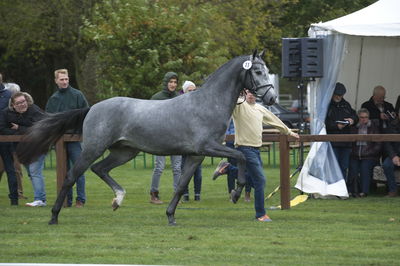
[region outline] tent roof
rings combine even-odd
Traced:
[[[369,36],[400,36],[400,0],[380,0],[369,6],[350,14],[330,21],[311,24],[311,28],[315,31],[328,30],[350,35]]]

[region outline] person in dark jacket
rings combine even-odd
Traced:
[[[151,98],[151,100],[166,100],[171,99],[180,95],[176,90],[178,83],[178,75],[174,72],[167,72],[163,79],[163,90],[155,94]],[[150,203],[157,204],[163,204],[159,197],[159,184],[162,173],[165,167],[165,156],[155,156],[155,164],[152,177],[152,181],[150,191],[151,198],[150,199]],[[173,181],[174,192],[176,190],[179,179],[181,175],[181,155],[173,155],[175,156],[170,156],[171,160],[171,165],[173,172],[174,183]]]
[[[351,106],[343,97],[346,92],[345,86],[341,83],[337,82],[335,88],[332,98],[329,105],[325,122],[327,134],[350,134],[350,128],[357,122],[357,115],[355,110]],[[352,146],[351,142],[331,142],[332,147],[342,172],[344,178],[347,179],[347,170],[349,166],[350,155]]]
[[[398,114],[399,114],[400,108],[400,95],[399,95],[396,102],[395,106],[394,110],[395,108],[395,113]]]
[[[373,170],[374,166],[378,164],[380,159],[382,146],[382,142],[374,142],[358,141],[353,143],[350,162],[347,184],[348,191],[350,196],[358,197],[364,197],[369,194],[370,182],[372,178]],[[359,121],[355,126],[351,128],[351,133],[356,134],[380,134],[379,125],[369,119],[369,111],[362,107],[357,113]]]
[[[388,192],[387,197],[394,197],[398,195],[398,187],[396,182],[394,173],[396,169],[400,169],[400,142],[384,142],[384,153],[387,157],[384,159],[382,167],[383,167],[385,175],[387,179]],[[396,118],[389,123],[389,127],[383,133],[392,134],[400,134],[400,111]]]
[[[12,143],[6,142],[0,142],[0,155],[3,161],[5,170],[7,174],[7,178],[9,190],[9,194],[8,196],[10,200],[11,205],[18,205],[18,186],[16,174],[14,166],[13,152],[14,148]],[[0,112],[8,107],[9,100],[12,94],[11,90],[6,89],[3,83],[3,78],[0,72]]]
[[[85,97],[81,91],[74,88],[69,85],[69,77],[67,69],[59,69],[55,71],[55,82],[58,89],[48,100],[45,111],[51,113],[63,112],[69,110],[85,108],[89,106],[89,105]],[[70,169],[80,155],[82,150],[80,142],[69,142],[66,144],[68,163],[68,169]],[[76,184],[77,197],[75,206],[79,208],[83,207],[86,202],[85,183],[85,176],[83,175],[77,179]],[[72,189],[68,191],[67,198],[67,205],[68,207],[72,206],[73,198],[73,191]],[[72,133],[82,133],[80,132],[69,132]]]
[[[33,104],[33,99],[28,93],[22,92],[15,92],[10,99],[9,107],[3,110],[0,120],[0,133],[6,135],[21,135],[25,133],[29,127],[30,127],[36,122],[43,118],[44,114],[42,110],[37,106]],[[26,204],[26,206],[35,207],[39,207],[46,206],[46,196],[44,178],[42,173],[44,165],[45,155],[41,155],[36,161],[26,166],[27,171],[32,183],[34,191],[34,201]]]
[[[386,89],[382,86],[376,86],[373,90],[373,94],[371,98],[367,101],[363,103],[361,107],[369,110],[371,120],[375,120],[379,122],[379,128],[382,132],[388,127],[388,123],[395,118],[396,114],[393,105],[390,103],[385,101]]]

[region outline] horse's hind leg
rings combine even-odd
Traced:
[[[60,211],[62,207],[68,191],[70,190],[75,183],[78,177],[84,174],[84,173],[89,167],[100,155],[97,156],[92,154],[88,157],[87,155],[90,154],[83,151],[78,159],[68,173],[66,178],[63,183],[62,188],[58,195],[55,203],[52,209],[52,217],[48,224],[58,224],[58,216]]]
[[[178,203],[185,189],[188,185],[197,167],[201,164],[204,159],[204,156],[188,156],[185,161],[183,171],[178,183],[176,191],[173,198],[170,203],[166,211],[167,217],[168,217],[169,225],[176,225],[175,219],[174,216],[176,209]]]
[[[123,164],[127,162],[136,156],[139,152],[139,150],[133,149],[129,147],[122,146],[110,148],[110,154],[103,160],[93,165],[90,169],[94,172],[114,191],[115,197],[112,202],[112,207],[114,211],[120,206],[122,202],[126,192],[109,174],[112,169]]]
[[[203,154],[210,156],[217,157],[229,157],[233,158],[237,160],[238,172],[237,185],[236,189],[231,191],[231,198],[233,203],[236,203],[240,197],[242,191],[245,184],[245,177],[246,159],[242,152],[214,142],[215,143],[209,143],[204,149]]]

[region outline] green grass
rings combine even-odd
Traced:
[[[121,208],[114,212],[111,208],[112,192],[92,171],[87,171],[87,203],[84,208],[62,208],[59,219],[59,225],[48,226],[51,206],[40,208],[30,208],[23,206],[26,201],[21,201],[17,208],[9,205],[6,177],[0,182],[0,262],[41,263],[82,263],[202,265],[400,265],[400,197],[388,199],[383,197],[384,191],[363,199],[336,200],[321,200],[311,199],[289,210],[268,211],[273,223],[261,223],[254,221],[253,203],[245,203],[242,199],[235,205],[229,202],[225,176],[214,181],[210,178],[218,158],[212,166],[208,158],[203,167],[202,201],[198,202],[191,201],[179,205],[176,213],[177,227],[168,226],[165,212],[167,204],[156,206],[149,203],[149,189],[152,171],[151,167],[143,168],[142,162],[137,162],[135,170],[131,162],[112,171],[112,175],[128,192]],[[168,201],[172,194],[172,173],[169,167],[161,178],[160,193],[162,200]],[[45,169],[48,202],[52,205],[55,199],[55,169]],[[279,182],[279,169],[266,167],[267,181],[266,193],[272,191]],[[32,188],[28,178],[24,178],[25,194],[32,200]],[[267,202],[267,206],[278,205],[280,200],[278,194]],[[298,195],[298,191],[292,190],[292,196]]]

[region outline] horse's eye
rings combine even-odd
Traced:
[[[256,70],[258,71],[255,71],[257,75],[261,75],[262,73],[262,71],[260,70]]]

